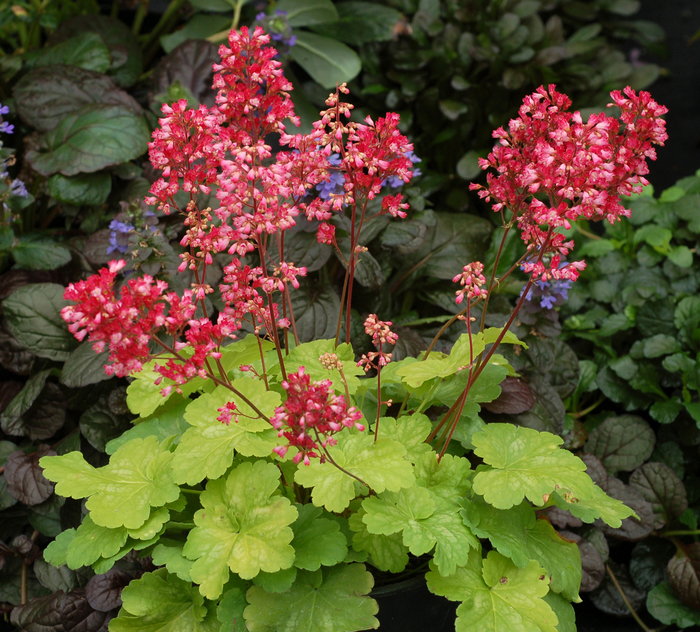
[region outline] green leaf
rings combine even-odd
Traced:
[[[0,415],[0,425],[5,433],[15,436],[22,436],[29,435],[31,439],[46,439],[52,436],[62,426],[65,414],[59,419],[49,415],[48,423],[36,424],[36,410],[41,404],[41,398],[46,386],[46,381],[51,373],[51,369],[46,369],[33,375],[24,385],[22,389],[9,403]]]
[[[161,36],[160,41],[161,45],[166,53],[170,53],[180,45],[189,40],[202,40],[231,27],[231,16],[214,15],[196,14],[181,28],[167,35]]]
[[[403,543],[414,556],[424,555],[435,548],[433,558],[440,573],[446,576],[453,574],[459,566],[464,565],[468,562],[470,550],[480,548],[479,542],[464,524],[457,513],[457,505],[435,496],[427,488],[416,487],[402,490],[396,493],[386,492],[377,497],[370,497],[364,500],[362,506],[366,513],[363,519],[370,533],[385,535],[402,532],[403,536]]]
[[[69,177],[59,174],[52,175],[48,182],[50,195],[58,201],[78,206],[84,205],[101,206],[106,202],[112,187],[111,175],[104,170],[96,173],[80,174]]]
[[[74,538],[76,533],[75,529],[70,528],[61,533],[48,545],[44,551],[44,558],[46,562],[56,567],[66,565],[67,561],[66,559],[68,548]]]
[[[93,350],[93,343],[86,341],[79,345],[70,355],[63,366],[61,374],[61,383],[70,388],[79,388],[106,380],[111,377],[104,372],[104,367],[107,362],[109,351],[98,353]]]
[[[681,344],[677,339],[671,336],[663,334],[658,334],[650,338],[649,338],[644,341],[643,353],[646,358],[656,358],[665,355],[675,354],[681,350]]]
[[[135,439],[127,443],[112,456],[108,465],[97,469],[86,462],[80,453],[72,452],[63,456],[41,458],[40,464],[44,469],[44,477],[57,483],[55,492],[64,496],[78,499],[88,497],[86,505],[95,523],[105,527],[114,528],[122,526],[132,529],[140,528],[150,516],[150,507],[159,507],[177,499],[180,493],[179,487],[173,483],[170,477],[170,464],[173,455],[168,451],[166,445],[160,445],[154,436],[143,439]]]
[[[407,458],[414,464],[419,461],[424,454],[428,453],[433,454],[433,450],[425,441],[432,429],[432,424],[426,415],[419,413],[415,413],[409,416],[403,416],[397,419],[392,417],[380,417],[379,422],[379,433],[381,437],[386,437],[399,443],[407,449]]]
[[[275,4],[275,9],[279,11],[285,11],[287,20],[290,26],[295,27],[301,27],[331,22],[338,20],[338,12],[334,4],[329,0],[281,0]]]
[[[649,413],[652,418],[662,424],[667,424],[672,423],[683,409],[683,405],[675,399],[660,401],[655,402],[649,409]]]
[[[298,568],[316,572],[321,566],[333,566],[343,561],[348,551],[346,537],[340,530],[340,526],[337,522],[324,518],[320,518],[322,510],[312,505],[297,505],[299,516],[292,526],[294,533],[294,539],[292,545],[295,551],[294,565]]]
[[[243,611],[248,632],[267,632],[272,629],[278,632],[354,632],[358,630],[376,629],[380,624],[374,616],[378,611],[377,602],[367,596],[372,588],[374,580],[363,564],[349,564],[313,572],[300,571],[294,584],[289,591],[282,594],[270,594],[255,586],[249,589],[247,598],[250,605]]]
[[[231,630],[244,629],[245,624],[243,617],[244,610],[247,605],[247,601],[245,597],[245,589],[237,586],[226,591],[220,601],[217,610],[217,616],[222,625],[221,630]]]
[[[111,58],[109,50],[99,35],[93,32],[86,32],[48,48],[44,48],[31,52],[28,56],[29,66],[49,66],[60,64],[79,67],[84,69],[103,73],[108,70],[111,64]]]
[[[268,457],[279,443],[277,434],[268,421],[261,418],[251,407],[225,387],[219,386],[211,393],[205,393],[188,406],[184,416],[186,420],[192,427],[186,431],[175,451],[172,466],[173,477],[176,482],[194,485],[206,478],[215,479],[223,475],[233,462],[234,450],[246,456]],[[267,390],[263,380],[244,378],[233,381],[232,386],[246,397],[265,415],[270,416],[281,402],[280,394]],[[226,425],[217,420],[218,410],[231,401],[235,402],[240,417]]]
[[[457,163],[456,168],[457,175],[462,179],[470,181],[476,178],[482,171],[478,161],[480,156],[477,152],[472,150],[464,154]]]
[[[687,246],[681,245],[671,249],[667,257],[676,265],[682,268],[688,268],[692,266],[693,262],[693,253]]]
[[[461,514],[475,535],[480,538],[488,538],[499,553],[511,559],[516,566],[524,569],[533,559],[541,564],[550,576],[550,588],[570,601],[580,601],[578,594],[582,576],[580,551],[575,543],[565,541],[554,529],[548,520],[536,519],[535,512],[529,504],[524,502],[507,510],[500,510],[490,506],[476,497],[473,501],[465,501]]]
[[[609,417],[599,426],[591,432],[585,446],[585,451],[598,457],[603,463],[609,472],[615,472],[621,470],[630,471],[638,467],[647,460],[653,451],[655,443],[655,434],[649,425],[640,417],[632,415],[625,415],[618,417]]]
[[[393,8],[372,2],[354,1],[340,3],[336,6],[338,18],[334,21],[312,26],[312,30],[318,34],[342,41],[353,46],[359,46],[375,41],[387,41],[393,38],[393,30],[395,26],[401,19],[401,14]]]
[[[594,486],[594,492],[592,498],[581,499],[567,495],[561,495],[555,492],[552,497],[557,507],[571,512],[571,514],[587,523],[591,523],[599,518],[612,527],[619,528],[625,518],[636,515],[634,511],[619,500],[609,497],[600,487]]]
[[[272,573],[293,566],[294,550],[290,545],[294,533],[289,526],[299,515],[287,498],[275,494],[279,485],[280,472],[273,464],[257,461],[244,463],[234,468],[226,478],[210,481],[200,497],[202,508],[193,516],[196,526],[190,533],[183,552],[186,557],[195,560],[190,572],[193,581],[200,584],[200,592],[212,600],[219,596],[229,576],[229,569],[244,579],[251,579],[261,571]]]
[[[470,553],[469,563],[458,569],[453,576],[446,578],[431,570],[426,576],[430,591],[454,601],[463,601],[457,610],[456,632],[557,632],[558,619],[551,608],[544,600],[549,590],[549,580],[545,571],[534,560],[521,570],[511,561],[495,551],[490,551],[482,566],[481,552],[475,550]]]
[[[423,215],[426,220],[431,219],[425,241],[421,248],[411,254],[409,267],[415,265],[418,273],[422,276],[428,276],[451,281],[453,277],[461,272],[465,261],[483,260],[493,227],[490,222],[477,216],[460,213],[432,213]]]
[[[109,623],[110,632],[219,632],[221,624],[217,618],[215,604],[205,603],[203,598],[191,584],[167,573],[164,568],[153,572],[145,573],[140,579],[132,581],[122,592],[121,596],[123,604],[118,616]]]
[[[334,89],[337,83],[348,82],[354,78],[361,70],[361,60],[354,51],[341,42],[325,37],[305,32],[298,32],[295,46],[291,48],[289,55],[296,62],[318,83],[325,89]]]
[[[352,540],[353,548],[357,551],[364,551],[370,554],[372,565],[380,570],[395,573],[401,573],[406,567],[409,560],[408,549],[403,543],[402,533],[396,533],[391,535],[371,534],[363,520],[366,513],[361,507],[358,512],[351,514],[349,521],[350,528],[354,533]]]
[[[27,159],[38,172],[46,176],[59,172],[67,176],[72,176],[82,172],[91,173],[112,165],[117,165],[139,157],[146,152],[150,136],[148,128],[143,117],[135,115],[131,109],[121,105],[89,104],[63,118],[56,128],[45,135],[45,150],[30,150],[27,154]]]
[[[21,286],[2,302],[3,312],[11,333],[26,349],[41,357],[57,361],[64,361],[68,359],[71,350],[77,346],[77,342],[68,330],[60,314],[62,308],[67,305],[63,298],[64,288],[58,284],[43,283]]]
[[[470,477],[472,473],[469,461],[466,458],[445,454],[439,462],[433,450],[425,452],[416,463],[415,474],[417,481],[417,485],[427,488],[435,495],[448,501],[458,501],[471,489]]]
[[[61,267],[71,261],[71,254],[68,248],[40,235],[27,235],[17,239],[11,249],[14,260],[20,268],[34,270],[53,270]]]
[[[185,542],[162,537],[158,541],[158,543],[152,552],[153,564],[157,566],[165,566],[169,573],[177,575],[181,579],[185,581],[191,581],[190,572],[193,562],[185,558],[183,554],[183,549]]]
[[[338,465],[362,480],[378,493],[388,490],[395,491],[405,487],[411,487],[415,481],[410,462],[404,458],[406,454],[405,447],[393,440],[381,437],[375,442],[372,434],[366,432],[361,434],[347,431],[339,434],[337,446],[329,447],[329,452]],[[312,494],[313,505],[323,506],[329,511],[339,513],[346,509],[352,499],[356,496],[355,479],[341,471],[328,461],[324,463],[313,462],[308,466],[300,466],[295,473],[295,481],[299,484],[313,489]]]
[[[654,587],[647,595],[646,606],[650,614],[662,623],[666,625],[676,625],[681,628],[686,628],[700,625],[700,611],[690,607],[681,601],[670,586],[669,582],[665,581]]]
[[[551,591],[543,599],[552,609],[558,620],[557,627],[557,632],[577,632],[576,615],[572,604],[559,594]]]
[[[139,438],[143,439],[150,436],[155,436],[160,443],[173,436],[173,444],[177,445],[185,431],[191,427],[184,419],[185,411],[191,400],[181,397],[172,399],[159,411],[159,415],[139,422],[135,426],[124,432],[120,436],[109,441],[105,447],[105,451],[110,455],[117,451],[120,447],[132,439]]]
[[[128,536],[127,530],[123,528],[110,529],[95,524],[88,513],[67,545],[65,556],[65,562],[69,568],[76,569],[86,566],[90,566],[101,558],[108,558],[117,554],[126,543]]]
[[[594,493],[594,484],[585,472],[586,466],[579,458],[558,447],[564,442],[561,438],[551,434],[508,424],[490,424],[472,437],[477,457],[481,457],[490,468],[477,471],[473,481],[473,490],[484,497],[486,502],[502,510],[521,503],[525,496],[536,506],[543,506],[554,489],[566,489],[579,498],[590,498]]]
[[[297,568],[293,566],[289,568],[278,571],[274,573],[267,573],[262,571],[252,579],[253,584],[262,588],[269,593],[282,593],[288,591],[291,587],[295,580],[298,572]]]

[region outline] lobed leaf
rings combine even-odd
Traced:
[[[95,523],[101,526],[111,528],[123,527],[134,529],[141,527],[150,516],[151,507],[159,507],[177,499],[180,494],[179,488],[171,479],[170,466],[173,456],[154,436],[130,441],[114,453],[108,465],[97,469],[86,462],[80,453],[72,452],[62,456],[41,458],[40,464],[44,469],[44,476],[57,483],[56,492],[67,497],[76,498],[88,498],[86,505]]]
[[[294,561],[294,550],[290,545],[294,535],[290,526],[299,514],[287,498],[275,495],[279,484],[280,472],[273,464],[260,461],[254,463],[246,462],[234,468],[227,477],[211,481],[199,498],[203,508],[194,515],[195,527],[190,533],[183,550],[184,556],[194,561],[190,573],[192,580],[200,585],[200,593],[213,600],[220,595],[229,576],[229,569],[244,579],[251,579],[261,571],[272,573],[291,567]]]
[[[472,441],[476,447],[474,452],[490,467],[482,469],[475,474],[473,481],[473,491],[483,496],[486,502],[502,510],[521,503],[526,496],[536,506],[542,506],[556,489],[567,490],[579,499],[591,498],[595,493],[595,485],[585,473],[586,466],[581,460],[569,452],[558,448],[564,440],[554,435],[508,424],[489,424],[481,431],[473,435]]]
[[[379,628],[379,622],[374,616],[378,611],[377,602],[367,596],[372,588],[374,581],[372,576],[361,563],[337,566],[313,572],[300,571],[291,589],[282,594],[270,594],[256,586],[249,589],[246,596],[249,604],[244,613],[247,629],[251,632],[266,632],[271,629],[280,632],[350,632]]]

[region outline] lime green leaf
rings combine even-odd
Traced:
[[[187,581],[191,581],[190,572],[193,562],[185,558],[182,552],[185,542],[162,537],[158,541],[158,543],[152,553],[153,563],[157,566],[165,566],[169,573],[177,575],[181,579]]]
[[[625,518],[632,516],[637,517],[634,511],[622,502],[605,494],[599,487],[595,486],[593,497],[586,499],[579,499],[567,494],[554,493],[552,497],[559,508],[570,511],[573,516],[580,518],[583,522],[592,523],[596,519],[600,518],[607,524],[614,528],[619,528]]]
[[[40,461],[45,477],[57,483],[55,492],[64,496],[78,499],[88,497],[86,505],[95,524],[110,528],[124,526],[130,529],[139,529],[149,517],[151,507],[159,507],[177,499],[180,493],[179,487],[170,478],[170,463],[173,456],[164,445],[160,445],[154,436],[143,439],[134,439],[123,446],[112,456],[109,464],[97,469],[86,462],[80,453],[72,452],[63,456],[43,457]]]
[[[437,496],[446,500],[455,501],[464,496],[471,487],[470,478],[471,470],[469,461],[465,458],[445,454],[439,463],[436,454],[431,450],[420,458],[415,467],[415,473],[418,485],[428,489]]]
[[[393,491],[412,486],[415,480],[410,462],[405,459],[406,449],[400,444],[390,439],[381,437],[375,442],[372,433],[339,432],[337,446],[329,448],[329,452],[338,465],[367,483],[377,493],[387,490]],[[308,466],[300,466],[295,473],[295,481],[299,484],[313,489],[312,498],[314,505],[323,506],[330,511],[340,513],[345,509],[356,495],[355,488],[355,480],[328,462],[323,463],[315,462]]]
[[[294,533],[294,539],[292,545],[295,551],[294,565],[298,568],[314,571],[322,566],[333,566],[343,561],[348,551],[346,537],[341,531],[338,523],[328,519],[319,517],[322,513],[322,509],[309,505],[298,505],[299,517],[292,526]]]
[[[473,483],[473,490],[484,497],[485,501],[502,510],[521,503],[525,496],[536,506],[542,506],[555,489],[567,489],[578,498],[591,498],[595,492],[593,483],[585,472],[586,467],[582,460],[558,446],[564,441],[555,435],[509,424],[490,424],[472,437],[477,456],[481,457],[490,468],[477,471]]]
[[[433,452],[431,448],[425,441],[432,429],[432,424],[426,415],[417,413],[409,416],[403,416],[397,419],[390,417],[382,417],[379,421],[379,436],[391,439],[403,445],[407,451],[406,457],[414,464],[427,452]]]
[[[290,545],[294,532],[288,527],[297,517],[297,511],[287,498],[274,495],[279,485],[280,472],[273,464],[257,461],[244,463],[234,468],[226,478],[210,481],[200,497],[202,508],[194,516],[195,527],[190,533],[183,552],[186,557],[195,560],[190,572],[192,580],[200,584],[200,592],[212,600],[219,596],[229,576],[229,569],[244,579],[251,579],[261,571],[272,573],[291,566],[294,561],[294,550]]]
[[[369,553],[373,565],[380,570],[398,573],[404,570],[409,560],[408,549],[403,543],[402,534],[383,535],[369,533],[363,519],[367,513],[361,508],[360,511],[351,515],[349,521],[351,530],[355,532],[352,539],[354,549]]]
[[[186,431],[175,451],[172,467],[174,481],[194,485],[206,478],[214,479],[223,475],[233,462],[234,450],[246,456],[264,457],[270,455],[279,442],[277,434],[268,421],[261,418],[251,407],[225,387],[219,386],[211,393],[205,393],[187,407],[185,418],[193,427]],[[282,402],[279,393],[267,390],[262,380],[243,378],[233,381],[233,387],[250,400],[261,412],[269,417]],[[226,425],[216,419],[220,414],[217,409],[232,401],[236,402],[239,418]]]
[[[68,545],[66,553],[66,563],[70,569],[75,569],[90,565],[102,558],[108,558],[117,554],[126,543],[128,535],[124,527],[114,529],[106,528],[95,524],[88,513],[76,531],[74,536]]]
[[[216,616],[215,604],[205,604],[203,598],[191,584],[167,573],[164,568],[154,572],[145,574],[138,580],[132,581],[122,592],[123,605],[117,618],[109,623],[110,632],[219,632],[221,625]]]
[[[283,594],[270,594],[255,585],[246,593],[249,605],[244,612],[247,629],[251,632],[268,632],[272,630],[279,632],[354,632],[358,630],[376,629],[380,624],[374,616],[378,611],[377,603],[367,596],[373,586],[373,576],[360,564],[338,566],[313,572],[300,571],[292,588]]]
[[[561,594],[570,601],[579,601],[578,592],[582,577],[580,553],[577,545],[561,538],[547,520],[537,520],[533,508],[525,502],[506,510],[500,510],[492,507],[477,497],[472,501],[465,501],[461,515],[477,537],[489,539],[496,550],[513,561],[520,568],[525,568],[533,560],[539,562],[550,575],[550,589]]]
[[[472,550],[467,566],[458,568],[456,573],[450,577],[443,577],[432,569],[426,576],[431,592],[462,603],[457,609],[456,632],[556,632],[558,620],[552,609],[543,599],[549,591],[547,573],[534,560],[521,570],[511,561],[495,551],[491,551],[482,563],[480,551]]]
[[[470,549],[479,547],[479,542],[463,523],[458,514],[458,506],[434,496],[429,490],[419,487],[414,487],[395,493],[387,492],[377,497],[369,497],[364,501],[362,506],[367,513],[363,518],[370,533],[389,535],[399,532],[403,533],[403,543],[413,555],[420,556],[435,548],[434,559],[440,574],[452,575],[457,567],[467,563]]]
[[[245,338],[231,344],[221,347],[221,364],[227,372],[240,368],[241,365],[260,364],[261,356],[261,349],[263,354],[275,348],[273,343],[268,340],[262,339],[252,334],[248,334]]]
[[[360,385],[360,381],[357,376],[364,374],[364,370],[357,365],[352,347],[344,343],[336,347],[334,339],[328,340],[316,340],[304,343],[294,348],[285,359],[285,365],[287,373],[296,372],[301,366],[305,367],[306,373],[310,375],[311,379],[316,381],[330,379],[336,392],[344,394],[345,389],[339,369],[327,370],[318,359],[325,354],[333,352],[342,363],[343,373],[347,382],[349,394],[354,394]],[[277,365],[269,371],[275,374],[280,374],[281,368]]]
[[[50,564],[57,567],[68,564],[66,559],[68,548],[75,536],[76,530],[71,528],[66,530],[61,533],[48,545],[44,551],[44,560]]]
[[[164,507],[160,507],[151,513],[149,517],[143,525],[137,529],[127,529],[128,536],[138,540],[149,540],[155,537],[161,530],[163,526],[170,518],[170,512]]]

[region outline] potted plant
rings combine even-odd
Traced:
[[[179,190],[187,192],[180,272],[191,271],[194,283],[180,295],[150,276],[127,279],[115,292],[123,260],[66,289],[63,316],[75,336],[111,353],[106,372],[133,377],[126,400],[139,422],[113,445],[110,464],[96,469],[77,452],[41,459],[44,474],[64,497],[86,498],[87,514],[79,529],[64,531],[45,551],[49,563],[76,568],[89,565],[102,574],[133,550],[152,557],[155,568],[123,589],[121,613],[109,624],[112,632],[149,628],[213,629],[354,631],[378,627],[377,604],[369,594],[382,572],[401,578],[407,568],[426,574],[428,589],[457,603],[457,630],[571,630],[581,576],[579,548],[556,533],[544,511],[553,505],[589,522],[599,519],[616,527],[634,512],[593,484],[582,461],[562,447],[558,436],[508,424],[483,424],[478,417],[480,404],[497,398],[512,368],[497,351],[500,344],[523,345],[509,330],[534,281],[576,278],[584,263],[563,261],[571,246],[564,233],[578,217],[613,220],[624,213],[617,196],[639,190],[653,144],[665,141],[663,109],[645,93],[612,93],[623,123],[601,114],[584,123],[552,85],[525,99],[518,118],[493,134],[500,142],[481,166],[498,170],[479,191],[503,217],[504,235],[518,227],[528,252],[497,277],[502,248],[488,280],[481,262],[468,263],[454,280],[466,330],[447,354],[432,350],[392,363],[393,324],[369,313],[363,324],[376,349],[357,359],[351,345],[353,280],[363,255],[358,236],[379,216],[405,217],[407,208],[400,194],[383,194],[382,183],[390,178],[412,178],[411,143],[398,131],[398,114],[359,123],[348,121],[351,106],[340,101],[347,88],[340,84],[309,135],[288,135],[282,120],[295,118],[287,82],[262,29],[233,31],[215,69],[216,107],[191,110],[183,100],[168,107],[150,146],[151,163],[163,172],[146,200],[169,213]],[[307,272],[285,258],[285,233],[302,215],[315,224],[319,241],[337,249],[346,267],[335,338],[302,342],[294,315],[294,292]],[[493,288],[521,266],[529,280],[505,327],[485,328],[485,315]],[[207,269],[222,252],[229,254],[218,296],[207,280]],[[214,191],[219,205],[214,211],[197,201]],[[287,150],[273,155],[267,140],[273,134]],[[308,195],[323,182],[324,197]]]

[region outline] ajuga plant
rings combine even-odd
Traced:
[[[578,218],[615,220],[626,212],[617,199],[640,188],[653,145],[666,139],[661,108],[645,93],[611,94],[623,121],[596,114],[585,123],[553,85],[526,98],[517,118],[494,134],[499,143],[482,166],[496,171],[478,191],[502,218],[505,231],[520,230],[528,252],[498,278],[479,262],[468,262],[454,280],[465,331],[447,354],[429,349],[419,357],[392,362],[393,324],[370,313],[363,324],[376,349],[357,358],[349,343],[354,271],[363,254],[358,234],[379,215],[399,220],[409,211],[400,194],[383,194],[382,183],[389,178],[412,179],[411,144],[398,132],[398,115],[353,122],[340,84],[308,135],[289,134],[282,121],[295,119],[287,82],[262,29],[233,31],[215,69],[216,106],[189,110],[183,100],[168,107],[150,146],[151,161],[163,174],[152,187],[149,202],[185,216],[181,270],[193,272],[193,285],[180,295],[149,276],[128,280],[116,291],[121,260],[67,289],[63,316],[78,339],[92,340],[97,351],[109,348],[108,373],[133,376],[126,400],[140,421],[116,443],[107,466],[95,469],[77,452],[41,459],[44,474],[63,496],[86,499],[83,524],[60,535],[44,552],[48,563],[76,568],[89,565],[102,574],[133,550],[152,557],[154,569],[123,588],[121,611],[109,625],[111,632],[144,629],[232,630],[322,630],[344,632],[377,628],[377,604],[370,594],[376,578],[425,571],[429,590],[457,603],[457,630],[575,630],[571,601],[577,601],[582,568],[577,545],[561,537],[541,512],[552,505],[583,519],[617,526],[634,512],[593,483],[582,460],[560,446],[560,437],[509,424],[476,424],[480,403],[495,399],[511,369],[497,347],[523,344],[507,330],[525,299],[523,294],[505,328],[485,328],[471,313],[479,303],[484,314],[495,285],[522,265],[529,279],[526,291],[539,279],[576,279],[584,262],[564,262],[572,246],[560,231]],[[317,224],[318,241],[337,248],[335,222],[350,223],[350,248],[339,249],[346,267],[336,338],[299,343],[291,295],[306,271],[285,258],[285,233],[302,213]],[[226,251],[231,258],[221,285],[221,309],[212,312],[206,273],[215,255]],[[323,199],[309,194],[338,172],[344,189]],[[218,208],[201,208],[198,198],[215,190]],[[285,150],[273,156],[267,140],[276,136]],[[173,196],[184,189],[188,203],[178,208]]]

